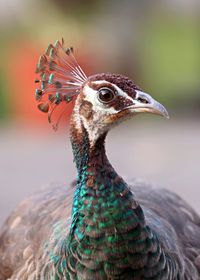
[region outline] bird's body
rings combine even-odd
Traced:
[[[74,188],[63,185],[58,186],[54,185],[49,187],[38,193],[23,201],[8,220],[1,231],[0,245],[0,280],[11,279],[11,280],[22,279],[65,279],[62,274],[58,272],[57,260],[68,261],[63,251],[69,233],[71,221],[71,210],[73,199]],[[110,279],[193,279],[199,279],[198,269],[200,269],[199,259],[200,251],[199,241],[200,229],[200,220],[197,214],[178,196],[166,190],[154,188],[141,182],[133,181],[130,186],[131,191],[133,191],[138,202],[141,206],[144,212],[145,218],[145,222],[156,234],[164,250],[170,255],[172,259],[180,260],[180,266],[178,269],[181,275],[174,278],[166,276],[162,277],[157,276],[146,278],[142,277],[132,278],[128,276],[124,278],[110,277]],[[95,278],[87,277],[79,279],[107,279],[96,276]],[[50,275],[57,271],[58,276],[54,278]],[[102,251],[106,248],[102,247]]]
[[[149,112],[167,116],[167,112],[163,106],[144,93],[130,80],[122,75],[108,74],[99,74],[86,78],[73,57],[73,63],[62,59],[71,53],[70,49],[63,53],[63,44],[57,43],[54,48],[52,44],[47,50],[46,56],[42,57],[37,71],[41,73],[42,90],[36,91],[36,99],[40,101],[48,94],[48,101],[39,104],[39,108],[45,112],[49,112],[49,120],[52,121],[52,113],[62,101],[69,102],[74,95],[78,95],[71,121],[71,142],[78,174],[75,188],[62,186],[50,188],[27,199],[18,207],[4,225],[0,237],[0,280],[10,279],[15,280],[21,279],[36,280],[64,279],[95,280],[139,279],[164,280],[195,280],[200,279],[200,218],[181,198],[165,190],[160,190],[135,182],[128,184],[116,173],[106,156],[104,143],[107,133],[112,126],[140,112]],[[64,81],[63,67],[75,65],[76,78]]]

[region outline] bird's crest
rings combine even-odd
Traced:
[[[62,38],[61,42],[57,40],[54,45],[50,44],[47,49],[44,55],[40,56],[36,69],[36,73],[40,74],[40,79],[35,80],[36,83],[40,83],[40,87],[36,89],[35,94],[35,99],[39,102],[38,107],[41,111],[48,114],[48,119],[51,124],[56,131],[60,120],[67,107],[66,108],[66,103],[69,103],[73,98],[79,94],[82,84],[86,81],[87,77],[79,65],[73,53],[73,49],[72,47],[65,49],[64,46],[64,41]],[[58,109],[59,108],[59,113],[57,119],[53,122],[52,117]],[[61,107],[64,109],[60,110],[60,108]]]

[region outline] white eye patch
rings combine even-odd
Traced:
[[[119,112],[112,107],[107,107],[98,100],[97,93],[98,91],[93,89],[87,85],[86,84],[83,91],[85,96],[85,100],[89,101],[93,106],[93,111],[97,112],[99,111],[103,114],[113,114]]]
[[[84,91],[85,99],[93,104],[93,109],[96,113],[99,110],[104,110],[104,114],[114,114],[118,112],[120,112],[112,107],[107,107],[99,101],[97,97],[97,92],[99,91],[92,89],[94,88],[89,87],[89,85],[87,85],[84,87]],[[115,87],[116,93],[117,95],[122,97],[126,99],[126,100],[130,100],[132,102],[133,100],[128,94],[119,88],[119,87],[112,83],[109,84],[111,84],[114,89]],[[100,80],[102,81],[97,81],[91,82],[95,85],[101,85],[101,83],[103,88],[105,84],[108,83],[106,80]]]

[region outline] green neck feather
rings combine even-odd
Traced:
[[[72,214],[74,223],[76,223],[76,219],[87,215],[90,211],[94,214],[104,211],[109,207],[109,211],[119,212],[125,209],[125,204],[121,205],[122,201],[127,200],[128,204],[133,203],[133,196],[124,180],[118,175],[109,162],[106,155],[104,143],[106,134],[102,135],[92,147],[91,147],[86,130],[82,127],[81,137],[75,132],[73,133],[71,138],[74,157],[78,173],[76,190],[74,197],[74,202]],[[143,220],[143,214],[140,218]],[[111,214],[110,218],[112,218]]]
[[[78,172],[77,184],[74,196],[72,215],[72,220],[69,235],[65,235],[66,225],[64,225],[64,230],[58,225],[56,225],[53,237],[54,245],[47,246],[46,251],[48,258],[49,269],[44,271],[45,276],[44,279],[91,280],[126,280],[143,279],[156,280],[160,279],[177,280],[181,279],[178,273],[178,264],[165,253],[164,253],[156,234],[146,225],[142,208],[138,204],[128,186],[120,176],[118,176],[106,157],[104,145],[105,135],[98,139],[94,147],[90,146],[89,140],[84,127],[80,133],[73,129],[71,136],[74,158]]]
[[[91,148],[86,130],[83,128],[81,133],[73,130],[71,136],[74,158],[78,172],[77,184],[74,196],[72,215],[72,220],[66,253],[67,257],[66,269],[68,271],[66,275],[70,279],[162,279],[158,277],[166,272],[169,268],[171,260],[168,260],[162,251],[160,244],[156,236],[145,223],[144,215],[142,209],[135,199],[124,180],[118,175],[110,164],[105,153],[104,142],[106,134],[99,138],[95,145]],[[171,279],[179,279],[177,278],[168,278]]]

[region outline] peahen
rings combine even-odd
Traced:
[[[145,93],[128,78],[118,74],[103,73],[87,77],[76,61],[72,48],[65,49],[63,40],[48,47],[45,54],[40,58],[36,72],[40,74],[40,79],[36,80],[40,85],[35,94],[39,109],[48,114],[49,121],[56,129],[67,103],[76,98],[71,121],[70,133],[73,152],[78,174],[75,186],[67,189],[65,185],[50,187],[24,200],[6,221],[1,230],[0,241],[0,280],[53,280],[65,279],[94,280],[134,279],[169,280],[195,280],[200,279],[200,218],[191,207],[178,196],[164,189],[156,189],[151,186],[135,181],[130,184],[126,183],[115,171],[106,156],[104,144],[107,132],[115,125],[142,112],[147,112],[168,117],[166,109],[149,95]],[[59,107],[63,107],[60,113]]]

